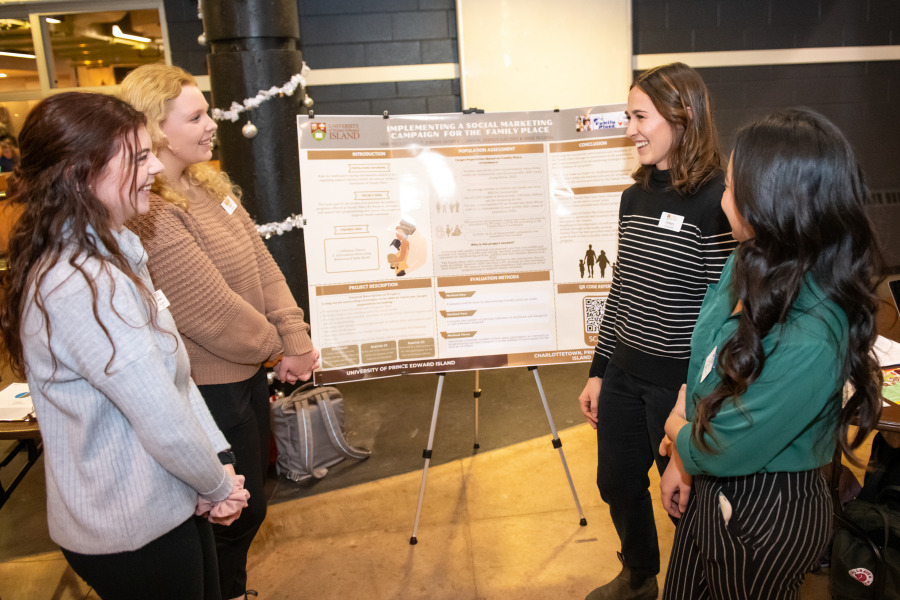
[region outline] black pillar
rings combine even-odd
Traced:
[[[239,103],[273,87],[280,88],[302,69],[302,54],[298,47],[300,32],[296,0],[202,0],[204,32],[209,48],[208,61],[212,107],[228,110],[232,102]],[[241,114],[236,122],[219,121],[218,148],[222,167],[243,190],[243,205],[258,224],[281,222],[291,215],[301,213],[300,181],[296,118],[301,112],[305,90],[299,86],[293,95],[276,96]],[[309,304],[302,230],[296,229],[272,237],[265,242],[284,275],[295,298],[308,316]],[[259,132],[252,138],[243,137],[242,128],[250,119]]]

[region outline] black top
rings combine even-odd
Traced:
[[[729,224],[720,204],[724,186],[724,175],[720,173],[691,196],[683,197],[672,188],[670,174],[654,168],[649,191],[636,184],[623,191],[619,212],[618,247],[611,289],[605,305],[590,375],[602,377],[610,361],[633,376],[676,390],[685,381],[690,351],[690,339],[708,284],[717,282],[726,260],[736,246]]]

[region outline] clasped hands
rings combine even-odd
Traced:
[[[295,384],[298,380],[303,381],[309,380],[313,373],[320,365],[319,359],[320,357],[319,351],[315,349],[301,355],[295,355],[283,356],[274,369],[276,375],[280,381],[290,384]]]
[[[670,460],[666,469],[661,477],[660,484],[661,499],[664,508],[672,517],[681,518],[687,506],[693,477],[685,472],[682,461],[678,455],[677,448],[675,441],[680,430],[689,423],[685,418],[686,392],[686,386],[682,384],[676,403],[667,420],[665,426],[666,435],[661,442],[659,448],[660,455],[669,456]]]
[[[239,518],[243,508],[247,507],[250,494],[244,487],[245,477],[241,475],[236,475],[232,465],[224,465],[225,470],[232,477],[232,490],[228,497],[218,502],[212,502],[199,496],[194,515],[203,516],[212,523],[222,525],[229,525]]]

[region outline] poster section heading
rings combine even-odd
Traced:
[[[316,380],[329,383],[395,375],[591,361],[616,259],[616,231],[620,193],[633,183],[629,175],[637,164],[635,145],[624,136],[624,104],[551,111],[475,114],[298,117],[302,198],[307,225],[304,231],[313,341],[322,353],[322,368]]]

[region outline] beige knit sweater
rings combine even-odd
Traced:
[[[301,355],[313,349],[302,310],[297,305],[280,270],[260,238],[248,214],[240,204],[230,215],[220,201],[195,188],[188,212],[151,194],[149,212],[129,222],[128,226],[138,234],[149,256],[149,268],[153,282],[165,295],[190,357],[192,377],[198,385],[230,383],[249,379],[263,363],[280,355]]]

